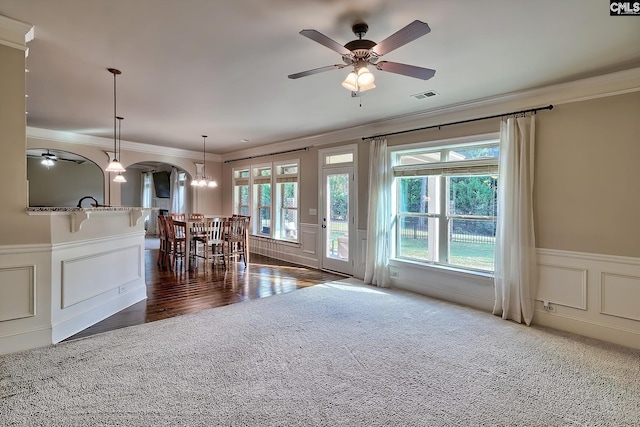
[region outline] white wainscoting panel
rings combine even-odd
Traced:
[[[318,248],[318,224],[300,224],[300,232],[301,244],[302,252],[315,256],[317,256]]]
[[[62,260],[62,308],[66,308],[138,279],[142,277],[141,267],[140,250],[138,246],[129,246],[99,253],[68,259]]]
[[[26,265],[28,266],[0,267],[0,321],[12,320],[35,316],[35,265]]]
[[[537,300],[547,301],[564,306],[587,310],[587,270],[584,268],[575,268],[570,266],[542,264],[538,263],[538,279]]]
[[[356,253],[354,255],[354,268],[353,275],[355,278],[364,279],[366,264],[367,242],[367,230],[360,230],[360,228],[357,232],[357,240],[355,245],[356,249]]]
[[[544,249],[538,249],[539,282],[536,300],[549,301],[552,309],[546,311],[541,302],[537,302],[534,320],[535,324],[546,326],[640,349],[640,280],[640,258]]]
[[[295,243],[268,238],[257,236],[249,236],[250,252],[293,263],[314,268],[320,268],[320,261],[318,255],[318,224],[300,224],[300,243]]]
[[[629,276],[605,272],[603,272],[601,278],[601,313],[633,320],[640,321],[640,277]]]

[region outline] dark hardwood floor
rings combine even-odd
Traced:
[[[145,264],[147,291],[147,299],[131,306],[100,322],[68,338],[72,340],[119,328],[146,323],[194,312],[293,291],[302,288],[343,278],[339,275],[296,265],[254,254],[250,255],[250,261],[245,268],[243,262],[233,262],[227,270],[220,267],[206,269],[200,268],[192,272],[161,270],[156,263],[158,249],[145,249]]]

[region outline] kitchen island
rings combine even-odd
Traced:
[[[44,243],[4,249],[0,256],[0,339],[1,354],[59,342],[139,301],[146,299],[144,259],[145,219],[152,209],[133,207],[103,207],[81,208],[59,207],[31,207],[26,209],[26,215],[39,217],[41,221],[48,222],[48,235],[41,237]]]

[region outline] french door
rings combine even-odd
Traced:
[[[355,227],[354,190],[354,165],[335,167],[323,167],[322,172],[322,209],[320,213],[322,239],[322,268],[348,275],[353,275],[353,239]]]

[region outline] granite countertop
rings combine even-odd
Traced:
[[[105,212],[130,211],[146,209],[150,209],[152,210],[157,208],[128,207],[120,207],[101,206],[97,207],[89,207],[85,208],[71,207],[29,207],[26,209],[27,213],[48,212],[73,213],[76,212]]]

